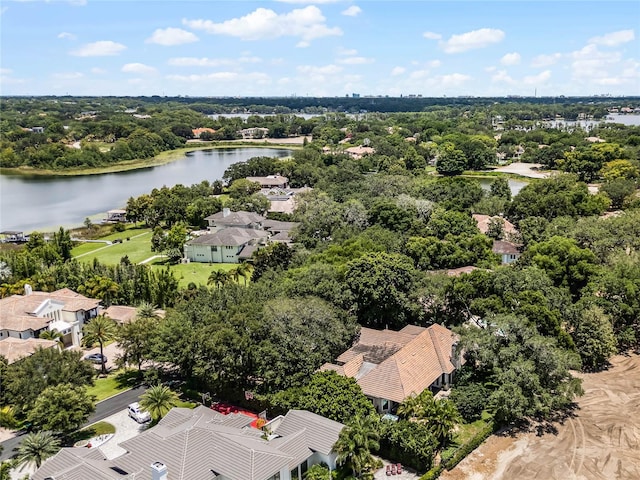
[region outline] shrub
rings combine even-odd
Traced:
[[[449,398],[455,405],[457,409],[466,422],[471,422],[480,418],[488,396],[488,390],[482,385],[475,382],[465,386],[455,387],[452,391]]]
[[[427,426],[422,423],[401,420],[396,422],[390,421],[385,421],[381,422],[380,433],[380,455],[395,462],[399,462],[420,471],[424,471],[430,468],[432,465],[434,454],[437,447],[437,441]]]

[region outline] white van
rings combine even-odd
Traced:
[[[129,417],[133,418],[136,422],[140,423],[144,423],[152,420],[149,412],[142,410],[138,402],[136,402],[128,405],[128,413]]]

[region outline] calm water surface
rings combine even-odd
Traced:
[[[41,229],[53,229],[57,226],[70,226],[81,225],[86,217],[91,217],[96,224],[105,212],[110,209],[123,208],[128,198],[150,192],[154,188],[179,184],[187,186],[206,180],[212,182],[222,177],[224,172],[230,165],[256,156],[285,157],[291,154],[291,150],[276,148],[232,148],[228,149],[200,150],[187,153],[183,159],[163,165],[124,172],[72,177],[35,177],[0,175],[0,231],[13,230],[31,231]]]

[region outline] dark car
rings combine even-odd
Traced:
[[[100,364],[107,363],[107,357],[99,353],[93,353],[95,354],[90,354],[86,356],[85,355],[85,360],[91,361],[93,363]]]

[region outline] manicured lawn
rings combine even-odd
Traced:
[[[124,232],[118,232],[102,238],[104,240],[111,240],[122,239],[122,243],[116,243],[108,246],[101,243],[86,243],[72,249],[72,255],[82,261],[87,262],[92,262],[95,257],[102,263],[107,264],[117,264],[123,256],[127,255],[129,259],[132,263],[138,263],[156,254],[151,251],[151,229],[131,229]]]
[[[459,429],[454,436],[453,440],[456,445],[461,445],[465,443],[475,436],[479,432],[490,422],[491,416],[488,412],[484,411],[483,410],[481,419],[477,420],[474,422],[467,424],[463,424],[459,426]]]
[[[94,386],[86,388],[88,394],[96,397],[96,401],[101,401],[114,395],[130,388],[135,382],[137,375],[137,370],[129,369],[131,370],[120,370],[110,373],[107,377],[96,379]]]
[[[70,435],[68,441],[68,445],[72,445],[80,441],[85,441],[98,436],[106,434],[114,434],[116,430],[114,426],[107,422],[102,421],[84,429],[75,432]]]
[[[202,285],[207,286],[208,278],[212,271],[217,270],[221,270],[228,271],[237,267],[237,264],[213,264],[192,262],[188,264],[181,264],[171,265],[170,268],[178,280],[181,287],[187,287],[189,283],[193,282],[197,285]],[[154,269],[163,269],[167,267],[159,260],[150,266]],[[244,280],[241,277],[239,280],[240,284],[244,284]]]

